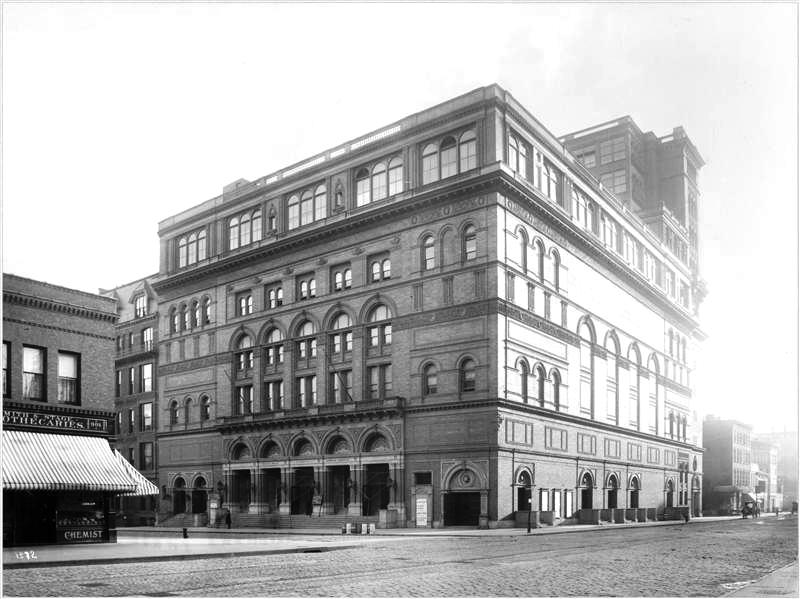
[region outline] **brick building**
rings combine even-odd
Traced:
[[[798,501],[798,431],[785,431],[774,433],[758,433],[753,436],[758,442],[777,447],[777,453],[776,492],[781,495],[781,503],[778,504],[782,510],[787,511],[792,510],[792,504]]]
[[[634,205],[600,185],[598,178],[506,91],[494,84],[455,98],[255,181],[238,180],[216,197],[160,222],[160,273],[152,286],[159,299],[157,457],[163,520],[168,524],[208,518],[213,525],[229,510],[235,525],[306,525],[309,513],[328,523],[371,519],[387,526],[511,526],[531,510],[546,523],[673,517],[681,508],[700,513],[703,464],[697,401],[691,390],[694,347],[703,337],[696,317],[704,286],[692,250],[664,242],[666,218],[689,244],[689,221],[674,224],[667,212],[693,211],[687,188],[696,193],[696,173],[703,161],[686,135],[648,139],[655,152],[638,171],[646,180],[669,168],[674,187],[651,201],[647,184]],[[609,164],[629,165],[632,148],[613,144]],[[596,140],[601,164],[606,165],[604,141]],[[621,166],[632,187],[632,170]]]
[[[120,493],[144,494],[154,490],[112,450],[108,441],[113,433],[113,391],[112,387],[114,326],[117,317],[115,303],[112,299],[7,274],[3,274],[3,545],[41,543],[77,543],[116,540],[114,504]]]
[[[154,484],[158,485],[156,455],[157,373],[158,315],[158,298],[151,286],[154,276],[131,282],[111,290],[101,290],[102,294],[116,299],[118,320],[115,332],[116,357],[114,367],[114,407],[116,414],[114,446],[133,466]],[[119,496],[118,519],[122,525],[153,524],[156,516],[156,498],[149,496]]]
[[[703,489],[704,502],[702,507],[707,515],[725,515],[739,512],[745,502],[755,500],[755,494],[757,466],[754,471],[754,459],[752,445],[752,426],[738,421],[720,419],[709,415],[703,422],[703,444],[705,451]]]

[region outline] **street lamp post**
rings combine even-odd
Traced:
[[[527,526],[527,533],[530,534],[531,530],[531,519],[532,501],[532,497],[529,497],[528,500],[529,507],[528,511]]]

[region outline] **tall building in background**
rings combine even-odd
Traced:
[[[114,445],[125,458],[150,481],[158,485],[156,454],[156,419],[158,411],[157,379],[158,315],[158,298],[150,284],[157,277],[151,276],[118,287],[112,290],[101,290],[102,294],[112,297],[116,300],[118,319],[115,331],[116,353],[114,367],[114,407],[116,414]],[[156,496],[121,496],[117,507],[119,524],[124,525],[139,525],[154,524],[156,516]]]
[[[787,511],[792,509],[792,503],[798,502],[798,431],[793,431],[774,433],[759,433],[754,436],[760,442],[778,446],[777,481],[778,493],[782,494],[781,510]]]
[[[587,157],[571,153],[576,134],[558,140],[504,89],[493,84],[452,99],[254,181],[237,180],[220,195],[160,222],[160,271],[152,287],[159,300],[156,426],[161,519],[166,524],[206,521],[213,525],[230,511],[235,525],[309,526],[312,522],[375,521],[381,526],[511,526],[532,511],[544,523],[675,517],[685,509],[699,515],[704,467],[698,400],[692,393],[694,348],[704,337],[696,317],[704,286],[697,268],[696,182],[702,159],[681,129],[670,140],[640,133],[629,119],[623,145],[612,139],[610,163],[605,142],[597,137],[595,164],[611,172],[592,171]],[[581,148],[595,138],[583,134]]]
[[[783,497],[778,480],[779,445],[760,440],[756,433],[751,440],[753,459],[758,467],[758,477],[755,487],[756,498],[763,510],[772,511],[783,508]]]
[[[112,385],[114,328],[117,317],[115,303],[112,299],[8,274],[3,274],[3,438],[3,545],[104,542],[116,540],[115,505],[120,494],[145,495],[159,492],[108,445],[113,432],[114,402]]]
[[[703,508],[706,515],[727,515],[739,512],[746,502],[755,500],[756,472],[753,468],[754,460],[752,444],[752,426],[735,420],[725,420],[708,415],[703,423],[703,445],[705,449],[704,468]]]

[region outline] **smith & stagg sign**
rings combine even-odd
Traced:
[[[47,430],[76,431],[104,433],[108,432],[109,424],[107,419],[37,412],[9,409],[3,409],[3,427],[20,427]]]

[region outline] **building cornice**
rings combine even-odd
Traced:
[[[116,323],[118,317],[116,313],[108,312],[46,298],[38,297],[20,292],[3,289],[3,301],[12,304],[43,310],[52,311],[104,322]]]

